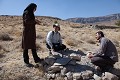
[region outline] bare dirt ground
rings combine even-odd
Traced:
[[[32,67],[34,68],[29,68],[24,65],[22,54],[23,52],[21,47],[22,33],[23,27],[22,23],[22,19],[21,17],[11,16],[0,16],[0,80],[44,80],[43,75],[44,75],[42,71],[42,70]],[[97,48],[99,44],[96,42],[95,35],[96,31],[98,31],[98,29],[88,28],[88,26],[81,27],[82,25],[83,24],[72,23],[61,20],[59,20],[55,18],[37,17],[41,22],[41,25],[37,25],[36,27],[37,37],[36,41],[37,47],[37,51],[38,55],[40,58],[44,58],[48,56],[48,51],[45,44],[45,40],[48,32],[51,30],[53,30],[52,27],[53,23],[57,20],[61,26],[61,31],[60,31],[62,36],[63,42],[69,49],[76,50],[78,49],[85,53],[87,52],[85,51],[92,51]],[[114,43],[117,48],[119,55],[120,53],[120,28],[115,28],[117,29],[104,29],[102,30],[105,34],[106,37],[110,39]],[[29,51],[30,59],[30,63],[35,64],[33,60],[33,58],[31,54],[31,51]],[[115,67],[120,68],[120,61],[115,64]]]

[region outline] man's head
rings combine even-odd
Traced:
[[[55,30],[56,31],[60,31],[60,25],[57,23],[56,22],[53,26],[53,27]]]
[[[102,37],[104,37],[104,33],[102,31],[98,31],[97,33],[96,31],[96,39],[98,40]]]

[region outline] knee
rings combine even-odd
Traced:
[[[97,61],[94,57],[92,58],[91,59],[91,63],[96,64],[97,62]]]

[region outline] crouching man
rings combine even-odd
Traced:
[[[98,31],[96,34],[96,39],[100,42],[100,46],[98,50],[93,54],[94,53],[89,53],[88,57],[90,58],[92,63],[97,66],[98,66],[99,69],[103,71],[107,71],[114,67],[114,65],[118,60],[118,54],[115,46],[109,39],[105,38],[103,32],[102,31]]]
[[[46,42],[47,47],[50,51],[53,50],[54,51],[58,51],[66,49],[66,47],[63,43],[62,45],[62,40],[60,32],[59,34],[60,29],[60,25],[57,23],[53,25],[53,29],[55,30],[49,32],[47,35],[46,41],[47,43]]]

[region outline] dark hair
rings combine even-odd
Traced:
[[[100,34],[102,38],[103,36],[104,38],[104,33],[102,31],[99,31],[95,33],[98,34],[96,33]]]
[[[23,13],[23,17],[25,13],[26,14],[27,13],[30,17],[31,19],[35,19],[35,17],[33,11],[37,6],[36,4],[32,3],[30,4],[26,7],[26,8]]]

